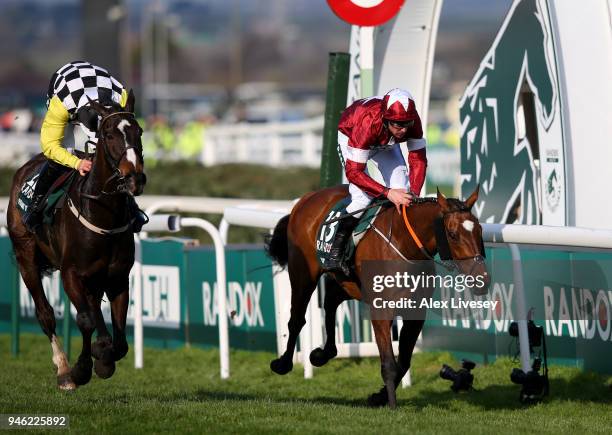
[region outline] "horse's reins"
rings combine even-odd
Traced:
[[[459,269],[455,264],[448,265],[446,261],[439,261],[429,254],[429,252],[427,251],[411,225],[407,215],[407,206],[402,205],[402,215],[404,223],[410,235],[423,255],[425,255],[428,259],[450,271]]]
[[[428,259],[450,271],[459,270],[459,268],[454,262],[469,259],[473,259],[477,265],[482,262],[482,256],[481,254],[471,257],[460,259],[453,259],[449,261],[438,261],[426,250],[423,244],[411,225],[407,215],[407,206],[402,205],[402,215],[404,224],[413,240],[423,255]],[[404,261],[410,262],[393,244],[390,237],[386,237],[373,223],[371,226],[377,234],[379,234],[394,250]],[[355,212],[347,213],[326,222],[327,223],[331,223],[374,207],[380,206],[382,202],[377,202]]]
[[[458,261],[468,260],[470,259],[474,260],[475,264],[479,264],[483,262],[483,257],[482,253],[472,257],[468,257],[459,259],[454,259],[454,258],[449,261],[439,261],[429,254],[429,253],[424,247],[422,243],[414,230],[411,225],[407,215],[407,206],[402,205],[402,214],[405,225],[420,251],[430,260],[439,265],[445,268],[450,271],[456,270],[459,271],[459,268],[455,262]],[[447,214],[457,212],[462,210],[458,210],[445,213],[443,216]]]

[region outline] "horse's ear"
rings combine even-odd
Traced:
[[[125,110],[129,112],[134,112],[135,102],[135,98],[134,93],[132,89],[130,89],[128,95]]]
[[[90,107],[94,109],[100,116],[104,117],[111,113],[112,112],[103,105],[96,101],[92,100],[88,97]]]
[[[449,211],[448,210],[448,205],[446,197],[439,191],[439,188],[437,188],[437,201],[441,208],[443,212]]]
[[[479,192],[479,187],[480,187],[479,183],[478,183],[473,193],[469,196],[465,202],[467,207],[470,209],[471,209],[476,201],[477,201]]]

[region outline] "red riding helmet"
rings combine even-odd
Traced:
[[[386,93],[383,99],[384,109],[383,118],[387,120],[399,122],[407,122],[418,118],[418,114],[416,110],[414,99],[410,93],[404,90],[397,88],[395,88]]]

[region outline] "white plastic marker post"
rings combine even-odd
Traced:
[[[374,93],[373,84],[374,54],[374,27],[368,26],[360,27],[360,50],[361,98],[371,97]]]
[[[182,218],[181,225],[185,227],[195,227],[200,228],[207,232],[213,240],[215,248],[217,284],[218,291],[217,296],[219,328],[220,375],[222,379],[226,379],[230,377],[228,317],[226,294],[227,288],[224,244],[220,234],[216,227],[209,222],[199,218]]]
[[[316,296],[309,301],[305,315],[306,323],[303,328],[300,335],[301,339],[300,344],[303,367],[304,367],[304,379],[310,379],[313,377],[313,367],[310,361],[310,353],[312,349],[312,314],[313,310],[312,307],[315,302]]]
[[[521,364],[523,372],[527,373],[531,370],[530,359],[530,353],[526,302],[524,292],[524,284],[519,246],[511,242],[508,246],[511,252],[513,267],[514,288],[516,293],[516,304],[517,320],[519,336],[519,344]]]
[[[2,211],[1,213],[0,211],[0,235],[4,235],[8,232],[6,230],[7,224],[7,216],[6,212]]]
[[[142,246],[140,237],[136,234],[134,235],[135,251],[135,259],[133,267],[134,279],[133,297],[134,303],[134,364],[136,369],[140,369],[143,368],[143,317],[142,319],[143,305],[142,278]]]
[[[143,322],[143,297],[142,274],[142,245],[140,235],[134,234],[135,252],[135,259],[133,267],[134,279],[133,297],[134,303],[134,348],[135,368],[140,369],[144,367],[143,349],[144,345]],[[176,232],[180,230],[180,216],[168,214],[152,215],[149,221],[143,228],[144,231],[165,231]]]

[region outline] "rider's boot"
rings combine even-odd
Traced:
[[[349,265],[344,257],[346,246],[346,244],[354,229],[358,225],[359,219],[352,216],[341,219],[338,223],[338,227],[335,238],[330,251],[329,261],[327,265],[329,269],[341,271],[343,273],[348,277],[351,273]]]
[[[34,233],[36,229],[42,222],[42,210],[45,197],[45,193],[40,194],[34,193],[33,198],[24,217],[24,223],[28,231]]]
[[[46,195],[50,187],[57,176],[57,171],[48,161],[41,170],[33,194],[32,201],[24,217],[24,223],[29,232],[35,232],[37,227],[42,223],[43,214],[45,203]]]

